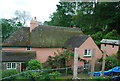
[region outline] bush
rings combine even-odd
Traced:
[[[106,70],[107,70],[119,65],[119,62],[116,56],[114,54],[113,56],[109,56],[106,58],[105,69]]]
[[[120,65],[119,60],[118,60],[116,55],[111,55],[113,56],[107,56],[106,59],[105,66],[105,70],[108,70],[116,66]],[[101,59],[100,57],[99,62],[102,62],[102,58]]]
[[[42,66],[39,60],[35,59],[33,59],[28,62],[27,70],[39,70],[43,67]]]
[[[2,77],[2,70],[0,68],[0,80]]]
[[[2,78],[14,75],[18,73],[18,70],[14,69],[10,69],[6,70],[3,70],[2,74]],[[12,81],[16,79],[16,77],[7,78],[10,79],[8,80]]]

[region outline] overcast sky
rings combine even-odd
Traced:
[[[44,22],[45,21],[49,20],[49,18],[50,14],[51,14],[55,11],[57,7],[56,6],[60,0],[0,0],[0,18],[11,18],[15,16],[14,13],[16,10],[24,10],[30,12],[31,16],[34,17],[36,16],[38,21]]]

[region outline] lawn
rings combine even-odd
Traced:
[[[89,77],[88,73],[84,72],[85,73],[78,73],[78,78],[83,79],[89,78]],[[69,75],[61,75],[60,79],[70,79],[74,76],[71,74],[67,74]]]

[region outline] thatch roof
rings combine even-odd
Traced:
[[[35,51],[2,51],[2,56],[1,54],[2,58],[2,61],[22,61],[20,62],[25,61],[32,59],[35,59],[36,58],[36,54]]]
[[[78,35],[76,36],[80,36],[83,35],[82,31],[78,28],[68,28],[64,27],[50,26],[45,26],[41,25],[32,30],[32,32],[29,32],[29,28],[28,27],[24,27],[20,28],[14,33],[6,40],[3,42],[3,46],[23,46],[38,47],[65,47],[67,41],[72,37]]]
[[[85,35],[81,35],[83,36],[74,36],[69,39],[66,43],[65,47],[73,48],[81,46],[86,40],[89,36]]]
[[[47,26],[39,26],[37,27],[32,31],[30,39],[31,41],[30,40],[31,44],[29,44],[33,47],[64,47],[67,40],[68,41],[72,36],[77,35],[82,35],[83,34],[80,29],[76,28],[71,28],[61,27],[49,26],[51,27]]]
[[[16,31],[9,37],[3,42],[3,46],[29,46],[29,27],[22,27],[20,28]]]

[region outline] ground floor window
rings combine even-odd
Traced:
[[[85,62],[84,65],[84,69],[90,69],[90,65],[89,62]]]
[[[16,69],[16,63],[14,62],[15,63],[10,62],[8,63],[7,64],[7,69]]]

